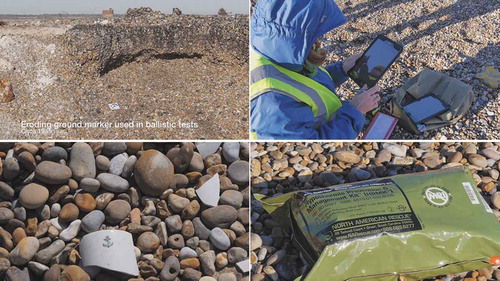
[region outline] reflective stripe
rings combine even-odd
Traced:
[[[262,94],[272,91],[285,95],[299,102],[305,103],[310,106],[315,117],[318,113],[318,107],[314,101],[305,93],[296,89],[292,86],[286,83],[274,78],[266,78],[250,85],[250,91],[252,99]]]
[[[268,92],[275,92],[285,95],[310,106],[316,119],[324,119],[329,120],[342,105],[341,101],[333,92],[323,85],[316,81],[310,78],[280,66],[261,56],[251,49],[250,54],[250,66],[251,72],[250,95],[252,99]],[[320,70],[327,74],[331,78],[332,78],[326,69],[320,66]],[[264,66],[271,66],[275,69],[263,68],[260,68]],[[321,114],[318,113],[321,108]],[[258,69],[261,70],[253,72]]]
[[[277,68],[273,65],[269,64],[260,66],[252,70],[250,74],[250,83],[253,84],[258,82],[264,79],[271,77],[289,85],[293,87],[297,90],[305,94],[313,101],[317,108],[317,116],[326,116],[328,112],[324,102],[319,93],[310,87],[293,79],[289,76],[283,73]],[[251,92],[253,98],[263,93],[264,92],[257,93]],[[277,89],[272,87],[272,88],[275,92]],[[287,94],[293,94],[288,92]]]
[[[257,132],[253,131],[250,132],[251,138],[251,140],[257,140],[258,139]]]

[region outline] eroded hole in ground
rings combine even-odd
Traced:
[[[103,68],[99,73],[102,76],[122,66],[127,63],[136,62],[147,62],[152,59],[163,60],[188,59],[199,59],[203,57],[203,55],[198,53],[178,53],[174,52],[170,53],[158,53],[151,50],[145,50],[134,54],[123,54],[113,58],[109,59],[105,64]]]

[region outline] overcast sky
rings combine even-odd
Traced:
[[[249,0],[0,0],[0,14],[17,14],[21,15],[40,14],[100,14],[103,9],[112,8],[119,14],[124,14],[128,8],[147,7],[166,13],[171,13],[174,7],[178,7],[183,13],[190,14],[215,14],[220,8],[224,8],[228,12],[233,13],[244,14],[248,13]]]

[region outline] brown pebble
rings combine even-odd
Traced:
[[[94,198],[91,194],[87,193],[78,193],[75,197],[74,199],[76,204],[81,211],[85,212],[89,212],[93,211],[96,207],[96,202]]]

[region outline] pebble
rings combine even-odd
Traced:
[[[27,209],[36,209],[44,205],[48,199],[49,193],[48,189],[41,185],[35,183],[31,183],[23,187],[19,195],[19,202]]]
[[[199,153],[195,152],[194,151],[193,156],[189,165],[189,169],[190,171],[201,172],[205,169],[202,157]]]
[[[3,178],[7,181],[11,181],[19,176],[20,171],[20,167],[17,159],[13,158],[7,158],[4,160],[3,169],[3,174],[2,172]]]
[[[228,228],[237,219],[238,213],[234,207],[226,205],[209,208],[205,210],[201,213],[201,218],[204,224],[209,228],[219,227],[222,228]]]
[[[59,215],[59,219],[61,222],[68,223],[73,221],[77,219],[79,215],[79,211],[78,207],[74,204],[72,203],[68,203],[63,206]]]
[[[170,194],[167,200],[167,202],[169,207],[176,213],[180,213],[190,203],[189,199],[179,196],[175,194]]]
[[[7,223],[14,218],[14,212],[9,209],[4,207],[0,207],[0,224],[5,224]]]
[[[180,232],[180,231],[182,228],[182,221],[180,216],[178,215],[173,215],[171,216],[166,218],[165,221],[167,227],[169,232],[171,233],[175,233]]]
[[[169,236],[167,242],[168,246],[174,249],[182,249],[185,245],[184,239],[182,235],[180,234],[174,234]]]
[[[155,233],[151,232],[144,232],[138,237],[136,245],[143,253],[152,253],[158,248],[160,244],[160,240],[159,238]]]
[[[1,257],[0,260],[0,275],[2,275],[8,270],[11,265],[10,260],[4,257]]]
[[[360,162],[360,157],[356,154],[352,152],[346,151],[339,151],[334,154],[334,158],[338,161],[354,164]]]
[[[224,158],[227,162],[231,163],[235,161],[239,160],[240,146],[241,145],[237,142],[227,142],[223,144],[222,149],[223,154]]]
[[[110,224],[114,225],[118,224],[127,217],[131,210],[131,206],[130,205],[127,201],[123,200],[114,200],[109,203],[106,208],[104,212],[106,218],[106,222],[110,223]]]
[[[209,238],[210,232],[210,231],[203,223],[200,218],[196,217],[198,218],[194,218],[192,222],[195,230],[195,234],[201,239],[205,240]]]
[[[160,280],[163,281],[169,281],[173,280],[179,275],[180,271],[180,264],[178,259],[174,256],[170,256],[165,260],[163,269],[161,270],[160,275]]]
[[[468,159],[470,163],[479,167],[484,168],[487,166],[487,160],[484,156],[477,154],[470,154],[468,157]]]
[[[123,154],[119,154],[113,157],[110,161],[109,173],[117,175],[121,175],[123,171],[125,164],[128,159],[128,155],[125,153],[121,153]]]
[[[81,225],[82,229],[89,233],[99,230],[101,226],[104,222],[105,220],[105,216],[103,212],[99,210],[93,210],[82,218],[81,223]]]
[[[53,162],[49,161],[44,161],[37,165],[35,172],[35,179],[48,184],[64,184],[68,182],[72,175],[72,171],[68,166]]]
[[[78,193],[75,197],[74,199],[76,204],[81,211],[86,212],[90,212],[94,210],[96,206],[96,202],[94,198],[91,194],[87,193]]]
[[[45,272],[49,270],[49,266],[48,268],[47,266],[37,262],[30,261],[27,265],[30,271],[31,272],[32,272],[37,276],[42,276],[46,273]]]
[[[26,151],[25,151],[18,155],[19,166],[20,164],[21,168],[29,172],[31,172],[35,170],[36,166],[36,162],[33,155],[30,153]]]
[[[102,210],[106,208],[106,207],[109,203],[114,197],[114,194],[112,193],[102,193],[96,197],[96,208],[100,210]]]
[[[198,254],[192,249],[188,247],[183,247],[180,251],[179,255],[179,259],[181,260],[191,258],[197,258],[198,256]]]
[[[400,157],[405,157],[407,152],[408,147],[404,145],[392,144],[386,144],[388,145],[384,145],[384,149],[385,149],[391,153],[392,155]]]
[[[126,152],[127,148],[127,146],[125,142],[105,142],[103,147],[102,150],[102,154],[108,156],[112,156]]]
[[[67,151],[63,148],[59,146],[54,146],[46,149],[44,151],[41,156],[42,161],[50,161],[58,163],[62,160],[67,161],[68,159],[68,155]]]
[[[491,201],[495,208],[500,209],[500,192],[498,191],[494,193],[491,197]]]
[[[243,260],[247,259],[248,255],[247,251],[244,249],[240,247],[232,247],[232,248],[228,250],[227,254],[229,263],[235,264]]]
[[[81,224],[81,220],[75,220],[71,222],[68,227],[64,229],[60,232],[59,236],[63,241],[68,242],[75,238],[80,230]]]
[[[64,281],[91,281],[90,277],[83,269],[78,266],[74,265],[69,265],[62,271],[59,280]]]
[[[128,157],[125,163],[124,163],[121,175],[124,178],[128,178],[132,175],[134,167],[137,161],[137,157],[135,155],[131,155],[133,156]]]
[[[226,234],[221,228],[217,227],[216,227],[211,230],[211,232],[209,238],[210,240],[216,248],[224,251],[228,249],[230,247],[231,243],[228,236]]]
[[[6,200],[11,200],[13,197],[15,192],[13,188],[8,184],[4,182],[0,181],[0,198]]]
[[[240,191],[230,190],[225,190],[220,197],[219,204],[224,205],[229,205],[236,209],[242,208],[241,207],[243,203],[243,196]]]
[[[14,249],[10,252],[9,257],[10,262],[14,265],[20,266],[24,266],[26,264],[34,257],[38,250],[40,245],[38,239],[34,237],[25,237],[20,241]]]
[[[48,265],[53,257],[55,256],[62,251],[65,247],[65,243],[64,241],[59,239],[53,242],[46,248],[41,250],[37,253],[36,254],[36,261],[40,262],[40,263]]]
[[[164,246],[168,245],[167,244],[168,235],[166,226],[165,222],[160,222],[156,227],[155,232],[158,237],[159,237],[161,245]]]
[[[161,153],[155,150],[149,150],[142,153],[141,157],[138,160],[134,168],[134,177],[139,187],[144,194],[152,196],[157,196],[163,193],[169,186],[174,174],[174,169],[173,165],[167,157]]]
[[[100,183],[97,179],[91,178],[83,178],[80,182],[80,183],[79,187],[83,190],[90,193],[93,193],[98,191],[100,187]]]
[[[249,162],[241,160],[239,160],[234,162],[228,167],[227,174],[229,178],[230,178],[232,182],[240,185],[247,184],[249,180]]]
[[[217,280],[218,281],[237,281],[237,277],[233,274],[235,273],[229,272],[225,272],[227,273],[222,273]]]
[[[357,168],[355,168],[351,170],[351,171],[357,180],[361,181],[366,180],[368,180],[371,176],[370,172]]]
[[[84,178],[96,178],[96,163],[92,149],[87,143],[80,142],[76,142],[72,147],[70,152],[70,156],[69,167],[73,174],[73,178],[78,181],[80,181]]]
[[[102,155],[98,155],[95,159],[97,169],[101,171],[108,171],[110,167],[110,161],[107,157]]]
[[[5,280],[8,281],[23,281],[30,280],[30,277],[29,272],[27,267],[26,267],[22,270],[14,266],[11,266],[7,271],[5,275]]]
[[[186,268],[183,273],[182,276],[183,277],[182,280],[189,281],[197,281],[202,278],[202,274],[201,272],[191,268]]]
[[[175,171],[176,173],[180,173],[185,171],[189,166],[191,162],[194,152],[194,144],[192,143],[186,143],[179,149],[175,148],[172,149],[167,153],[167,157],[171,160],[173,165],[174,165]],[[170,156],[173,152],[174,154],[171,158]]]
[[[201,268],[204,274],[207,275],[211,276],[215,274],[216,270],[215,266],[216,256],[214,251],[213,250],[209,250],[204,252],[200,255],[200,258]]]
[[[116,175],[109,173],[102,173],[97,176],[97,179],[100,183],[100,187],[108,191],[116,193],[122,193],[127,191],[129,187],[129,184],[127,180],[117,175]]]

